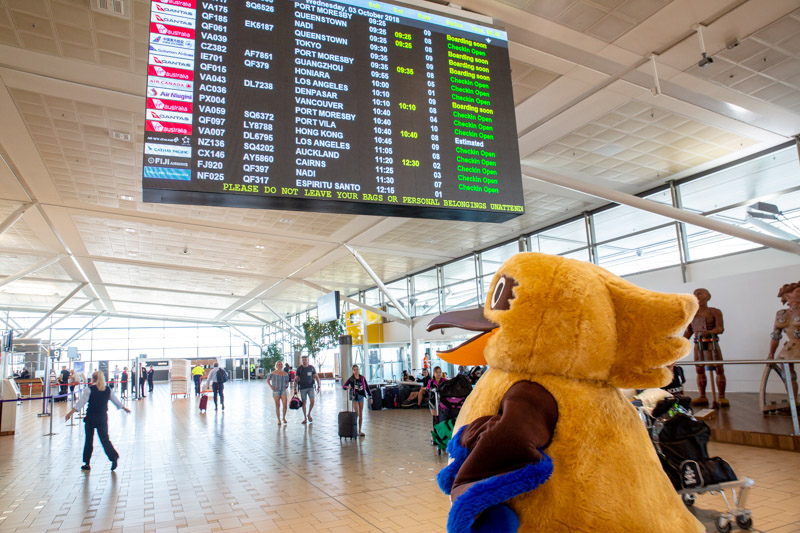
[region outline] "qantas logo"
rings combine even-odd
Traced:
[[[165,14],[153,13],[151,16],[151,22],[159,23],[188,28],[195,28],[195,22],[194,17],[190,18],[186,18],[178,16],[174,16]]]
[[[155,10],[162,14],[184,17],[194,19],[196,15],[196,10],[189,8],[176,6],[166,5],[156,3],[154,4]]]
[[[194,70],[194,61],[152,54],[150,54],[150,64],[153,65],[168,67],[191,70]]]
[[[168,5],[177,6],[185,8],[194,9],[196,6],[196,0],[154,0],[157,6],[160,5]]]
[[[173,122],[183,124],[191,124],[192,120],[192,115],[189,113],[185,113],[166,111],[148,109],[146,113],[147,115],[147,119],[151,120]]]

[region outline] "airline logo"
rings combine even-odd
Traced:
[[[150,28],[150,32],[172,37],[176,37],[184,39],[195,39],[195,33],[194,29],[179,27],[158,22],[151,22]]]
[[[195,9],[166,4],[153,3],[152,7],[152,11],[158,14],[190,18],[194,20],[196,15],[196,11]]]
[[[172,122],[184,124],[191,124],[192,120],[192,114],[163,110],[146,109],[146,120],[150,120]]]
[[[191,170],[187,169],[171,168],[144,166],[143,169],[143,174],[145,178],[164,179],[187,181],[191,181]]]
[[[187,158],[191,157],[191,147],[187,146],[175,146],[150,143],[145,143],[145,154],[152,155],[157,155],[179,157]]]
[[[154,12],[151,15],[151,22],[156,23],[177,26],[185,28],[195,28],[195,22],[194,18],[186,18]]]
[[[148,68],[148,75],[162,77],[172,79],[188,81],[192,81],[194,76],[193,71],[160,66],[156,65],[150,65]]]
[[[193,61],[195,56],[194,49],[183,49],[170,46],[166,46],[150,43],[149,49],[151,53],[162,55]]]
[[[151,54],[149,56],[149,64],[158,66],[192,70],[194,67],[194,61],[160,55]]]
[[[191,125],[158,121],[150,120],[146,120],[146,131],[153,131],[159,133],[187,135],[191,135],[192,131]]]
[[[181,91],[193,91],[193,82],[154,76],[148,76],[148,87],[153,87],[159,89],[175,89]]]
[[[154,5],[172,5],[186,8],[190,8],[192,9],[196,8],[196,0],[153,0]]]
[[[156,87],[147,87],[147,98],[154,98],[165,99],[180,102],[192,102],[193,98],[193,92],[171,90],[165,89],[160,89]]]
[[[150,35],[150,43],[152,44],[188,49],[194,51],[195,43],[194,39],[186,39],[177,37],[173,37],[153,32]]]
[[[152,109],[160,111],[164,111],[186,113],[192,113],[192,104],[190,103],[154,98],[146,98],[146,105],[147,109]]]

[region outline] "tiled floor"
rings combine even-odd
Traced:
[[[198,414],[195,398],[170,401],[167,385],[157,385],[155,393],[144,400],[131,402],[132,416],[116,410],[109,414],[110,438],[121,455],[119,468],[113,475],[97,441],[91,473],[80,472],[83,424],[64,425],[65,405],[56,404],[55,436],[45,437],[50,420],[35,417],[42,403],[28,401],[20,409],[17,436],[0,438],[0,531],[108,531],[196,531],[371,532],[404,533],[444,531],[449,500],[436,487],[434,476],[447,460],[429,445],[430,417],[422,410],[367,411],[364,425],[365,439],[339,443],[336,427],[339,396],[329,385],[318,399],[313,424],[301,426],[299,412],[289,412],[289,426],[277,427],[272,400],[264,381],[226,384],[227,410]],[[754,531],[800,532],[800,454],[712,443],[711,453],[729,460],[739,475],[753,477],[758,485],[751,491],[749,505],[754,511]],[[717,511],[725,508],[720,496],[701,496],[696,505],[698,515],[712,532]]]

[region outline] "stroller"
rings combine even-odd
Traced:
[[[754,485],[754,480],[747,478],[738,478],[729,464],[719,457],[709,457],[707,447],[711,432],[709,427],[705,422],[695,419],[685,407],[680,405],[680,399],[673,398],[660,401],[649,415],[641,409],[641,415],[648,429],[662,465],[670,480],[687,507],[691,507],[701,493],[720,494],[729,511],[721,513],[716,522],[717,530],[723,533],[731,531],[733,521],[742,529],[750,529],[753,525],[752,512],[744,507],[748,489]],[[732,498],[728,499],[727,490],[731,491]]]
[[[472,385],[467,377],[463,375],[458,375],[431,391],[429,398],[429,407],[433,413],[433,429],[431,433],[431,444],[436,446],[439,455],[446,449],[451,438],[455,422],[466,398],[472,392]]]

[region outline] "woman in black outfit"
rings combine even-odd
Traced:
[[[65,420],[69,420],[73,414],[81,409],[88,403],[88,407],[84,418],[85,428],[85,444],[83,454],[83,460],[84,464],[80,470],[90,471],[90,462],[93,450],[94,433],[96,429],[106,455],[112,463],[111,467],[112,471],[116,469],[119,455],[110,441],[108,434],[108,402],[110,401],[120,409],[130,414],[130,409],[123,406],[111,389],[106,387],[105,379],[103,373],[95,370],[92,375],[92,385],[84,389],[80,399],[66,415]]]
[[[343,389],[349,389],[351,398],[353,402],[353,407],[358,416],[358,429],[360,438],[366,435],[361,431],[363,418],[364,399],[368,397],[371,405],[372,401],[369,389],[369,385],[363,375],[360,375],[358,365],[353,365],[352,370],[353,372],[349,379],[343,385]]]

